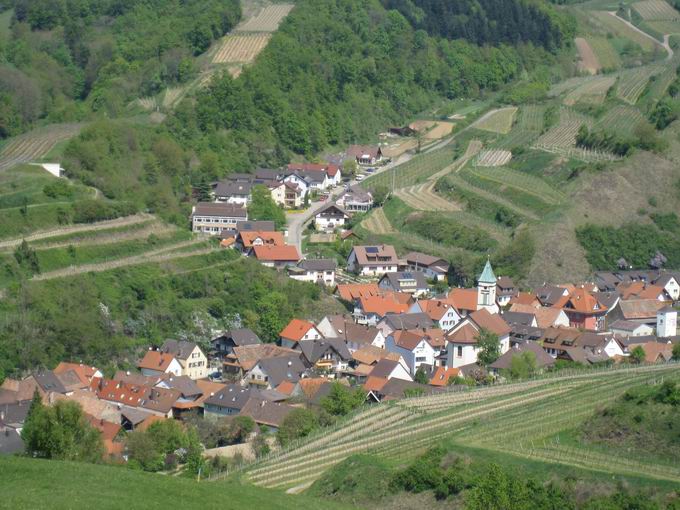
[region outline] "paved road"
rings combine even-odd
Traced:
[[[348,183],[344,183],[332,191],[330,197],[324,201],[313,202],[309,208],[303,212],[294,213],[286,212],[288,232],[287,244],[294,245],[302,252],[301,246],[302,234],[307,223],[311,221],[316,212],[329,203],[337,199],[344,191],[347,184],[354,186],[360,182],[353,180]],[[371,175],[379,174],[406,162],[414,156],[410,154],[403,154],[402,156],[384,166],[378,168],[378,170]]]
[[[653,41],[658,45],[663,47],[667,51],[667,55],[666,60],[668,61],[672,59],[674,55],[674,50],[670,47],[669,40],[669,34],[664,35],[664,39],[663,43],[662,43],[652,36],[634,25],[630,22],[618,16],[616,11],[607,11],[610,15],[616,18],[624,23],[634,30]]]

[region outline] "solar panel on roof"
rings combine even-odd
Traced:
[[[378,253],[378,251],[379,251],[377,247],[366,247],[366,253]]]

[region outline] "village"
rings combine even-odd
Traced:
[[[680,301],[680,273],[658,269],[635,271],[623,266],[617,271],[595,273],[591,281],[550,283],[531,289],[518,287],[509,276],[497,275],[488,260],[474,288],[449,287],[450,262],[420,251],[399,254],[392,245],[363,245],[348,227],[352,215],[372,209],[374,197],[354,180],[343,183],[341,167],[330,164],[291,164],[286,171],[261,170],[250,174],[234,174],[214,187],[214,201],[196,204],[191,217],[193,232],[217,237],[223,250],[234,250],[294,279],[322,285],[343,305],[347,313],[328,315],[318,322],[296,316],[280,331],[277,342],[264,342],[250,329],[239,327],[217,332],[201,343],[172,339],[148,347],[134,369],[106,375],[99,368],[67,359],[52,370],[40,370],[22,379],[5,379],[0,390],[0,450],[3,454],[23,451],[21,431],[35,394],[48,406],[62,400],[78,401],[91,424],[101,431],[109,459],[126,460],[125,432],[145,430],[158,421],[193,419],[219,421],[248,416],[257,427],[242,440],[252,444],[259,434],[276,432],[296,408],[320,408],[332,394],[345,390],[361,395],[361,406],[519,380],[569,368],[584,369],[620,364],[662,364],[680,357],[676,304]],[[337,259],[304,258],[299,239],[291,239],[290,231],[277,231],[273,221],[247,218],[253,190],[258,184],[268,189],[275,204],[285,209],[300,209],[312,203],[302,221],[313,223],[313,231],[352,240],[352,249],[340,268]],[[349,152],[361,170],[381,164],[380,148],[354,147]],[[219,448],[208,455],[233,455]]]

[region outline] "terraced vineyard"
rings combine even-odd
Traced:
[[[266,46],[271,38],[271,34],[235,34],[224,39],[222,46],[218,49],[213,58],[213,64],[221,64],[248,63],[252,62],[255,58]]]
[[[68,140],[77,134],[83,125],[77,124],[62,124],[49,126],[45,128],[40,128],[8,140],[2,147],[0,151],[0,171],[4,170],[23,163],[33,162],[45,156],[59,143]]]
[[[608,90],[617,82],[616,77],[612,76],[600,76],[579,85],[569,92],[564,98],[563,103],[569,107],[579,102],[594,104],[601,104],[604,100]]]
[[[606,37],[588,36],[587,40],[596,55],[603,70],[618,69],[622,64],[620,56]]]
[[[561,192],[555,189],[542,179],[526,173],[505,167],[490,167],[488,168],[473,168],[466,170],[472,173],[483,179],[495,182],[504,187],[509,187],[527,194],[534,195],[538,198],[552,205],[560,205],[567,197]]]
[[[543,128],[544,122],[544,114],[547,108],[542,105],[526,105],[520,107],[517,117],[517,120],[508,134],[492,144],[492,147],[500,149],[511,149],[530,144],[535,138],[539,136]]]
[[[381,235],[395,233],[396,231],[391,225],[382,208],[382,207],[373,210],[367,218],[362,221],[361,225],[371,232]]]
[[[625,23],[614,14],[604,11],[588,11],[587,15],[590,19],[599,24],[601,28],[602,33],[606,34],[610,33],[617,37],[628,39],[639,45],[646,52],[653,52],[661,46],[645,35],[640,33]]]
[[[436,173],[444,169],[453,163],[454,159],[454,149],[450,145],[445,147],[415,156],[410,160],[391,169],[370,177],[363,182],[365,187],[374,189],[377,186],[382,185],[392,189],[398,189],[414,185],[423,182]]]
[[[512,153],[507,150],[488,150],[481,152],[474,162],[474,166],[491,167],[503,166],[508,163],[512,157]]]
[[[661,73],[665,70],[665,66],[654,65],[622,71],[619,75],[619,80],[617,84],[617,96],[624,101],[632,105],[636,104],[640,96],[644,90],[651,77]]]
[[[632,106],[618,105],[612,108],[604,115],[599,119],[595,125],[596,129],[603,129],[616,132],[621,134],[630,136],[633,135],[635,130],[640,123],[645,121],[644,117],[638,109]]]
[[[433,184],[429,182],[423,184],[401,189],[395,192],[395,195],[408,205],[414,209],[422,211],[461,211],[460,205],[445,199],[438,195],[433,190]]]
[[[632,4],[632,8],[646,21],[669,20],[680,20],[680,15],[666,0],[643,0]]]
[[[283,20],[290,12],[294,6],[293,4],[273,4],[264,8],[256,15],[238,25],[235,30],[237,32],[275,32]]]
[[[613,154],[605,152],[584,149],[576,147],[576,136],[581,125],[585,125],[592,129],[594,123],[593,119],[565,107],[560,109],[560,118],[558,124],[537,139],[532,148],[566,156],[585,161],[612,161],[617,159]]]
[[[517,107],[508,107],[490,111],[472,124],[472,127],[482,130],[501,134],[505,134],[509,133],[512,127],[514,119],[518,109]]]
[[[339,425],[273,454],[248,467],[245,476],[256,485],[278,488],[304,487],[312,483],[327,469],[356,453],[367,453],[388,457],[414,456],[446,437],[465,445],[505,451],[514,455],[581,467],[586,469],[675,481],[680,481],[680,468],[676,466],[662,466],[631,459],[622,459],[609,455],[597,455],[585,448],[563,447],[556,443],[553,435],[581,423],[599,406],[614,399],[633,386],[657,381],[660,377],[677,372],[677,364],[670,364],[566,374],[544,379],[404,400],[395,403],[375,405],[362,410]]]

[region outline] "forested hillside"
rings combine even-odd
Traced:
[[[14,9],[10,25],[4,37],[0,37],[0,139],[27,130],[36,120],[45,119],[51,122],[80,120],[93,111],[115,116],[122,114],[126,105],[134,98],[158,92],[164,85],[185,82],[194,74],[193,57],[205,51],[214,39],[219,38],[232,28],[241,17],[239,0],[17,0],[5,6]]]
[[[548,4],[534,0],[449,0],[445,2],[437,0],[381,0],[387,8],[399,10],[416,28],[426,29],[430,34],[435,34],[451,39],[462,38],[477,44],[523,43],[531,43],[552,51],[556,50],[573,37],[575,30],[575,25],[570,18],[559,13]]]

